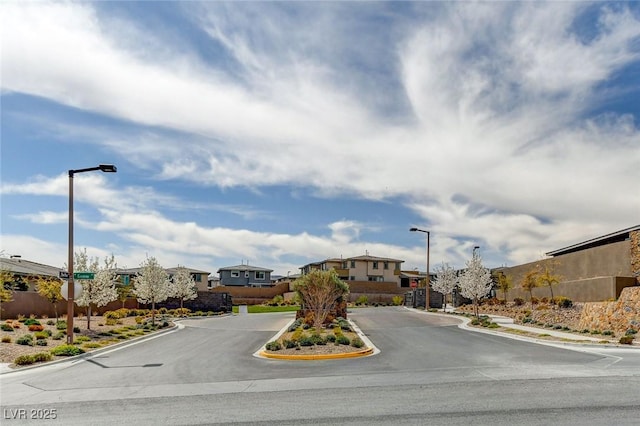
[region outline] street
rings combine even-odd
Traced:
[[[355,309],[349,316],[382,352],[366,358],[319,361],[284,361],[256,358],[252,354],[293,318],[293,314],[257,314],[183,320],[176,331],[83,358],[0,376],[3,424],[58,423],[73,424],[222,424],[226,423],[337,424],[467,424],[472,421],[478,424],[636,424],[640,414],[640,350],[586,346],[572,349],[532,343],[460,329],[456,317],[425,314],[399,307]],[[55,409],[55,419],[28,418],[41,415]]]

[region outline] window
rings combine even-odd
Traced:
[[[245,271],[245,278],[249,278],[250,276],[250,275],[249,271]]]
[[[355,281],[355,276],[351,276],[348,278],[352,281]]]
[[[265,280],[265,272],[263,271],[256,271],[255,274],[256,279],[259,280]]]
[[[230,275],[232,276],[230,277],[238,277],[240,276],[240,272],[237,270],[232,270]]]
[[[373,263],[373,269],[378,269],[378,262],[376,261],[374,262]]]
[[[202,280],[202,274],[201,274],[197,273],[199,274],[194,274],[194,278],[195,282],[201,282]]]
[[[369,276],[368,279],[368,281],[375,282],[380,282],[384,281],[383,277],[381,276]]]
[[[386,270],[390,269],[389,268],[389,262],[385,261],[383,265],[383,268]]]
[[[342,269],[347,269],[347,263],[348,262],[344,261],[342,263]]]
[[[350,268],[355,268],[356,266],[356,262],[352,260],[350,263]]]

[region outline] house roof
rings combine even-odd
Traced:
[[[273,270],[265,268],[249,265],[244,264],[240,265],[232,266],[220,268],[217,272],[220,273],[220,271],[227,271],[232,270],[237,271],[256,271],[273,272]]]
[[[404,261],[402,260],[390,258],[386,258],[373,256],[369,255],[364,255],[360,256],[352,257],[344,260],[354,260],[375,261],[382,261],[399,262],[403,263]]]
[[[570,253],[588,249],[613,243],[623,241],[629,238],[631,231],[640,231],[640,225],[636,225],[628,228],[588,240],[546,253],[547,256],[557,256]]]
[[[139,274],[143,268],[141,267],[134,268],[118,268],[115,273],[125,275],[123,274],[134,275]],[[203,271],[186,267],[185,267],[190,273],[208,275],[211,273],[207,271]],[[168,274],[173,275],[177,272],[178,267],[172,267],[170,268],[165,268],[165,270]]]
[[[21,258],[0,258],[0,267],[20,275],[42,275],[59,277],[59,272],[66,270],[64,269],[29,261]]]

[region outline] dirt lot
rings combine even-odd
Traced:
[[[29,326],[17,320],[3,320],[1,324],[9,324],[13,327],[13,331],[2,330],[0,334],[2,341],[0,345],[0,363],[11,363],[18,357],[22,355],[30,355],[43,352],[49,352],[55,347],[66,344],[66,325],[62,330],[58,330],[54,319],[37,319],[44,331],[52,334],[46,338],[36,339],[36,331],[30,331]],[[135,317],[128,317],[120,319],[113,325],[106,325],[106,319],[100,316],[91,316],[91,330],[87,329],[87,317],[74,319],[74,327],[79,327],[79,332],[74,333],[74,344],[86,352],[145,335],[154,332],[149,327],[145,329],[142,324],[138,324]],[[16,343],[24,335],[31,335],[33,339],[33,345],[24,345]],[[166,321],[156,316],[156,324],[161,325]],[[38,345],[39,341],[47,342]],[[63,358],[54,356],[54,359]]]

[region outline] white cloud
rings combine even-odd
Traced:
[[[588,116],[589,110],[606,96],[599,87],[640,56],[634,44],[640,36],[639,19],[622,7],[598,6],[600,17],[592,38],[576,33],[576,18],[592,5],[553,2],[540,5],[527,3],[439,5],[390,27],[388,38],[368,36],[369,45],[355,45],[346,35],[357,35],[346,9],[367,5],[300,6],[291,14],[280,4],[262,4],[256,11],[246,5],[202,4],[196,21],[233,64],[208,63],[193,51],[182,51],[130,21],[119,20],[115,30],[107,24],[113,22],[87,3],[12,3],[3,6],[3,90],[33,94],[64,104],[144,125],[134,144],[128,138],[95,136],[107,147],[163,179],[185,179],[214,185],[259,187],[278,184],[309,186],[328,197],[338,193],[379,200],[395,197],[420,214],[433,231],[447,237],[434,242],[435,255],[461,257],[468,248],[458,242],[462,236],[480,240],[494,250],[505,250],[509,261],[525,261],[567,239],[577,240],[627,226],[639,216],[640,196],[636,187],[640,177],[640,130],[631,116]],[[409,259],[418,256],[397,247],[359,242],[359,224],[347,220],[332,224],[333,236],[289,235],[202,227],[195,223],[175,223],[154,208],[179,203],[150,189],[127,188],[125,195],[105,185],[104,175],[77,176],[77,199],[102,207],[105,218],[98,228],[120,233],[138,246],[203,255],[232,255],[277,261],[283,254],[304,252],[310,257],[334,256],[336,251],[386,250],[387,255]],[[3,193],[65,194],[66,177],[17,186],[3,185]],[[355,61],[381,68],[384,61],[393,63],[384,70],[388,75],[361,80]],[[163,46],[159,58],[151,54],[148,46]],[[125,200],[116,212],[107,200]],[[184,135],[184,141],[175,142],[175,134]]]

